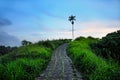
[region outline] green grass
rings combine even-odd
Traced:
[[[89,45],[93,43],[95,43],[99,40],[98,39],[88,38],[81,38],[83,39],[78,39],[70,43],[67,49],[68,53],[68,54],[71,58],[72,59],[75,66],[82,74],[82,76],[86,78],[88,80],[116,80],[120,79],[119,74],[120,76],[120,66],[116,63],[112,61],[112,63],[110,60],[106,60],[100,57],[95,55],[92,51]]]
[[[43,70],[45,65],[44,64],[44,60],[38,59],[36,59],[32,60],[34,59],[30,59],[24,58],[25,59],[21,58],[23,59],[18,59],[14,61],[7,64],[6,65],[5,77],[3,78],[6,80],[35,80],[33,79],[37,76],[35,75],[39,75],[39,73]]]
[[[46,68],[48,63],[49,63],[51,56],[52,50],[49,48],[45,48],[47,47],[40,46],[36,44],[33,45],[23,46],[19,48],[13,52],[4,56],[3,55],[0,59],[0,80],[34,80],[37,75],[38,77],[40,73]]]
[[[33,44],[25,46],[22,46],[10,53],[2,56],[0,56],[0,80],[33,80],[41,74],[46,68],[48,64],[51,59],[52,54],[53,50],[61,44],[65,42],[64,40],[54,40],[52,41],[43,41]],[[54,45],[54,49],[53,47]],[[47,46],[48,45],[50,46]]]
[[[19,47],[16,51],[15,49],[14,51],[10,53],[0,57],[0,63],[5,64],[15,60],[19,58],[30,58],[34,59],[35,58],[48,59],[49,60],[50,59],[52,50],[49,48],[45,48],[47,47],[40,46],[36,44],[31,45]]]

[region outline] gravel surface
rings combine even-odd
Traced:
[[[64,44],[60,46],[55,50],[51,59],[50,63],[47,68],[40,76],[41,77],[39,77],[34,80],[82,80],[82,78],[79,72],[77,71],[72,63],[71,59],[67,56],[66,52],[66,48],[68,44],[66,44],[68,43]]]

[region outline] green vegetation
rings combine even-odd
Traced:
[[[82,73],[83,78],[87,79],[88,80],[118,80],[120,79],[119,74],[120,76],[120,65],[115,62],[114,61],[113,59],[109,58],[110,59],[105,59],[100,56],[97,56],[92,50],[90,46],[92,44],[98,43],[100,41],[99,39],[95,39],[91,37],[86,38],[82,37],[80,37],[78,38],[74,41],[70,43],[67,49],[68,53],[68,54],[71,58],[75,66],[79,71],[80,72]]]
[[[24,45],[28,45],[32,44],[32,42],[24,40],[21,42],[24,47]]]
[[[107,59],[110,58],[114,59],[115,61],[120,63],[120,30],[119,30],[116,32],[110,33],[105,36],[107,37],[103,37],[98,43],[91,44],[91,46],[93,50],[97,55]]]
[[[0,56],[3,55],[8,54],[8,53],[13,51],[18,48],[16,47],[12,47],[8,46],[8,47],[1,45],[0,48]]]
[[[61,44],[65,43],[66,42],[70,40],[55,40],[51,41],[47,40],[48,41],[41,41],[37,43],[33,44],[30,44],[25,46],[25,45],[20,47],[5,55],[1,56],[0,57],[0,80],[33,80],[36,78],[34,77],[40,76],[38,75],[44,71],[47,66],[51,58],[52,52],[52,51]]]
[[[120,31],[116,31],[118,32],[109,33],[106,37],[101,38],[103,39],[92,38],[94,37],[83,38],[85,37],[80,37],[73,41],[69,43],[68,48],[67,47],[68,54],[71,58],[75,66],[78,70],[78,71],[82,73],[83,78],[84,78],[88,80],[119,80],[120,78],[120,54],[119,49],[120,51]],[[38,43],[32,44],[30,42],[22,41],[23,46],[17,48],[13,48],[1,46],[0,49],[0,53],[2,54],[0,57],[0,80],[34,80],[38,75],[44,71],[48,64],[51,58],[52,53],[54,49],[58,47],[59,45],[70,41],[71,40],[64,40],[60,39],[62,40],[55,40],[49,41],[51,40],[43,41],[39,41]],[[73,75],[76,76],[76,74]]]

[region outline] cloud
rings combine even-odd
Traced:
[[[90,21],[82,22],[76,21],[74,26],[75,30],[75,38],[81,36],[85,36],[85,37],[89,36],[98,37],[100,38],[106,36],[106,34],[116,31],[120,29],[120,21],[105,21],[97,20],[95,21]],[[36,31],[30,32],[25,35],[24,36],[25,39],[35,42],[41,40],[52,39],[67,38],[72,38],[71,25],[71,23],[63,21],[56,21],[54,25],[54,26],[58,26],[55,28],[48,28],[44,30],[40,31]],[[63,26],[57,24],[61,24],[61,22]]]
[[[60,19],[66,19],[62,16],[59,16],[50,12],[50,11],[45,10],[41,10],[41,12],[47,16]]]
[[[14,36],[7,34],[9,33],[4,32],[0,32],[0,45],[11,46],[20,46],[20,42],[18,38]]]
[[[2,18],[0,18],[0,27],[5,26],[11,25],[12,23],[10,20]]]
[[[77,24],[76,28],[76,32],[75,30],[76,34],[77,37],[81,35],[83,36],[87,36],[100,37],[100,38],[111,32],[112,32],[116,31],[120,29],[120,21],[118,20],[114,21],[116,20],[112,21],[102,21],[98,20],[96,21],[92,21],[77,23],[76,26]]]

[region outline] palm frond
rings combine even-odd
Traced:
[[[72,15],[68,17],[70,18],[68,20],[73,24],[75,23],[73,22],[77,19],[74,18],[77,17]]]

